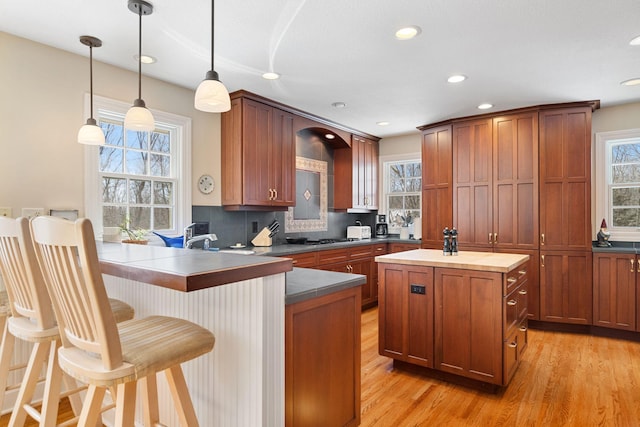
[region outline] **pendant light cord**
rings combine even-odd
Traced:
[[[215,2],[216,1],[212,0],[211,13],[211,69],[213,72],[214,68],[214,4]]]
[[[138,55],[139,69],[138,84],[139,82],[138,95],[138,99],[141,99],[141,74],[142,58],[141,54],[142,34],[142,7],[139,7],[139,50]]]
[[[92,53],[93,45],[91,44],[89,45],[90,49],[90,118],[93,119],[93,71],[92,62],[93,64]]]

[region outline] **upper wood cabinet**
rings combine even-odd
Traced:
[[[452,211],[452,125],[445,125],[423,130],[422,137],[422,184],[423,188],[422,195],[422,247],[436,249],[442,248],[443,228],[453,226]]]
[[[470,248],[484,250],[495,248],[506,249],[538,249],[538,112],[534,111],[455,123],[453,129],[453,221],[459,232],[458,241],[461,249]]]
[[[352,135],[351,148],[338,149],[334,151],[334,171],[335,175],[334,188],[334,210],[350,210],[369,211],[378,209],[378,142],[374,140]]]
[[[222,165],[222,203],[225,209],[236,210],[250,209],[283,210],[295,205],[295,138],[292,114],[248,98],[240,97],[232,100],[231,111],[222,114]]]
[[[591,121],[592,109],[586,107],[540,111],[540,248],[547,250],[591,250],[592,241],[591,224]]]

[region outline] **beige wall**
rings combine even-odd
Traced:
[[[47,209],[79,209],[81,216],[84,211],[84,146],[76,143],[77,132],[84,121],[84,96],[89,90],[89,68],[88,58],[50,47],[0,32],[0,171],[0,207],[12,207],[14,216],[20,216],[22,207],[41,207]],[[193,107],[193,90],[143,76],[143,98],[149,108],[192,118],[192,204],[197,205],[220,205],[220,115],[198,112]],[[137,94],[137,74],[100,62],[100,48],[94,50],[94,91],[96,95],[131,103]],[[215,176],[216,188],[212,195],[203,195],[197,191],[196,178],[205,173]]]
[[[421,133],[416,130],[416,132],[408,134],[384,138],[380,140],[379,147],[379,153],[380,157],[393,156],[411,153],[421,153]]]

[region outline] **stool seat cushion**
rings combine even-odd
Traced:
[[[137,380],[164,370],[212,351],[215,341],[214,335],[208,330],[191,322],[182,319],[160,316],[152,316],[128,321],[117,324],[122,347],[123,363],[120,367],[110,370],[106,369],[98,355],[86,352],[76,347],[59,348],[59,363],[64,372],[83,382],[98,386],[110,387],[123,383]]]

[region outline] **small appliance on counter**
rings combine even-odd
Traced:
[[[378,215],[378,222],[376,223],[375,230],[375,237],[378,238],[387,238],[388,236],[388,225],[386,222],[386,215]]]
[[[263,228],[256,236],[251,242],[254,246],[259,247],[267,247],[272,246],[272,238],[277,233],[279,228],[279,224],[277,220],[275,220],[268,226]]]
[[[347,226],[347,240],[354,240],[371,239],[371,227],[369,226],[355,225],[357,226]]]

